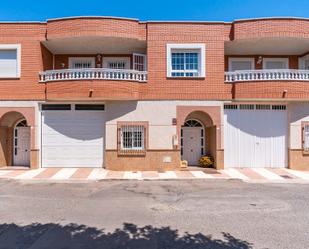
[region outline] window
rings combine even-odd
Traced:
[[[124,150],[144,150],[144,126],[138,125],[132,125],[128,126],[125,126],[121,127],[121,149]]]
[[[146,71],[146,59],[147,61],[146,55],[142,54],[133,54],[133,69],[139,71]]]
[[[249,70],[254,70],[254,58],[229,58],[229,71]]]
[[[116,69],[130,69],[130,58],[128,57],[104,57],[103,60],[103,68]]]
[[[95,111],[104,111],[105,109],[105,105],[103,104],[104,105],[96,104],[76,104],[75,106],[75,110],[80,110]]]
[[[118,124],[118,132],[119,130],[118,136],[119,140],[118,143],[119,145],[118,150],[122,153],[127,153],[132,154],[141,152],[145,152],[147,148],[146,142],[148,122],[121,122],[119,123]]]
[[[300,58],[299,59],[299,69],[305,70],[309,70],[309,55],[306,55]]]
[[[238,109],[238,105],[232,104],[225,104],[224,107],[224,109],[231,110],[237,110]]]
[[[95,58],[91,57],[70,57],[69,60],[69,68],[72,69],[78,69],[91,68],[95,68]]]
[[[302,133],[303,141],[303,151],[307,153],[309,153],[309,122],[302,122],[302,126],[303,134]]]
[[[71,110],[71,105],[69,104],[42,104],[42,110],[45,111],[56,111],[67,110]]]
[[[117,61],[113,62],[108,62],[108,68],[113,69],[125,69],[126,67],[126,62],[124,61]]]
[[[205,44],[167,44],[167,77],[205,77]]]
[[[21,59],[21,45],[19,44],[4,44],[0,45],[0,78],[18,78],[20,77]]]
[[[288,58],[264,58],[263,61],[263,69],[288,69],[289,65],[288,66],[289,62]]]

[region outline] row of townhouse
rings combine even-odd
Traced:
[[[298,18],[271,18],[240,20],[232,22],[143,22],[133,19],[109,17],[74,17],[54,19],[43,22],[0,22],[0,166],[26,166],[31,168],[48,167],[103,167],[113,170],[168,170],[180,168],[181,160],[187,160],[190,165],[197,165],[200,156],[206,154],[213,155],[216,169],[232,167],[287,167],[295,169],[309,169],[309,20]]]

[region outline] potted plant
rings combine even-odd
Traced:
[[[202,157],[199,159],[199,166],[206,168],[210,168],[214,166],[214,158],[210,155],[209,154],[207,155],[200,156]]]

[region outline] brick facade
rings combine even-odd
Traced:
[[[282,94],[286,89],[288,93],[285,97],[289,99],[307,99],[309,95],[309,90],[306,90],[306,83],[292,81],[293,83],[277,81],[271,84],[260,82],[249,84],[230,84],[224,83],[224,73],[227,69],[228,56],[225,55],[225,42],[261,38],[278,38],[283,37],[309,39],[309,21],[305,19],[261,19],[237,21],[232,23],[216,22],[141,22],[131,19],[83,17],[50,20],[45,23],[0,23],[0,44],[20,43],[22,48],[21,79],[0,79],[0,100],[9,100],[79,99],[86,100],[90,89],[94,90],[94,99],[138,99],[142,100],[171,99],[221,100],[240,99],[255,99],[268,98],[282,99]],[[137,41],[144,41],[147,51],[148,81],[144,85],[130,82],[94,81],[62,82],[42,84],[38,82],[40,71],[53,69],[53,63],[55,69],[60,69],[60,61],[67,61],[68,55],[53,55],[41,42],[71,39],[90,36],[103,38],[108,37],[121,38],[125,44],[127,38],[130,42]],[[206,47],[206,77],[198,79],[174,79],[166,77],[166,47],[167,43],[204,43]],[[298,59],[300,55],[262,55],[266,57],[289,57],[291,69],[298,68]],[[258,55],[253,55],[257,60]]]

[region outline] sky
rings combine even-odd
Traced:
[[[0,21],[45,21],[52,18],[74,16],[111,16],[135,18],[143,21],[158,20],[188,20],[211,21],[232,21],[238,19],[264,17],[283,16],[304,17],[309,18],[309,0],[254,0],[177,0],[101,0],[76,0],[72,1],[58,0],[9,0],[11,1],[2,0],[0,6]]]

